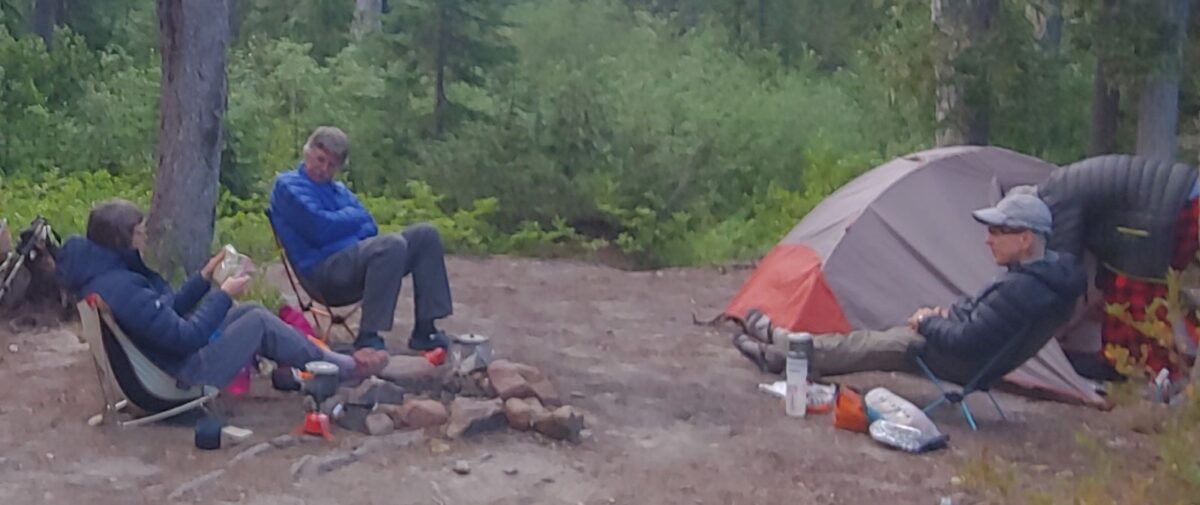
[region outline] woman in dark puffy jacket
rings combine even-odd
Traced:
[[[323,350],[259,304],[235,304],[234,300],[246,291],[249,275],[239,275],[228,278],[215,290],[210,288],[214,271],[224,256],[220,252],[174,292],[161,276],[144,265],[141,254],[147,240],[142,212],[129,201],[115,199],[98,204],[89,215],[86,237],[70,237],[57,258],[59,276],[65,286],[80,297],[95,293],[110,307],[117,323],[133,342],[151,361],[187,385],[227,386],[239,371],[259,355],[287,366],[302,367],[308,362],[322,360],[336,364],[344,380],[363,378],[379,371],[387,363],[387,353],[369,350],[360,351],[351,356]]]

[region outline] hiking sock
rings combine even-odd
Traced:
[[[353,346],[355,350],[365,348],[371,348],[381,350],[386,350],[386,346],[384,340],[377,332],[369,331],[360,331],[354,342]]]
[[[331,363],[338,367],[339,379],[343,381],[350,379],[356,367],[356,363],[352,356],[338,353],[326,350],[322,350],[323,355],[322,359]]]

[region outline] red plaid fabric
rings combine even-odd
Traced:
[[[1106,313],[1102,328],[1102,341],[1105,347],[1115,345],[1127,349],[1133,359],[1146,359],[1147,371],[1152,375],[1166,367],[1174,377],[1179,371],[1170,363],[1168,350],[1130,326]],[[1134,321],[1144,321],[1146,308],[1156,298],[1165,298],[1167,294],[1167,285],[1131,279],[1102,268],[1098,275],[1097,283],[1106,304],[1128,303],[1130,315]],[[1176,244],[1171,267],[1181,271],[1191,261],[1200,245],[1200,200],[1192,200],[1181,210],[1176,227]],[[1189,315],[1187,322],[1194,339],[1198,322],[1193,315]],[[1157,318],[1164,319],[1168,316],[1163,308],[1158,311]],[[1143,353],[1144,346],[1149,353]]]

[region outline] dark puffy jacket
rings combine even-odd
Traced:
[[[1191,166],[1121,155],[1090,158],[1055,170],[1047,181],[1039,187],[1038,193],[1051,209],[1053,216],[1053,231],[1048,248],[1081,257],[1085,250],[1092,252],[1102,264],[1117,272],[1136,277],[1151,279],[1164,279],[1173,256],[1175,223],[1197,180],[1196,170]]]
[[[998,353],[1010,339],[1026,337],[1028,332],[1033,331],[1038,322],[1072,309],[1077,298],[1085,292],[1087,280],[1085,272],[1071,256],[1050,251],[1042,260],[1012,266],[975,297],[965,297],[950,308],[948,317],[928,317],[921,322],[917,331],[926,338],[928,346],[948,355],[971,361],[982,361]]]
[[[136,250],[120,251],[101,246],[82,237],[70,237],[57,256],[58,275],[63,285],[81,298],[92,293],[98,294],[111,309],[118,325],[150,360],[169,373],[176,373],[186,358],[208,344],[210,336],[218,329],[233,302],[227,294],[218,290],[207,296],[210,284],[198,274],[193,276],[175,293],[161,276],[145,265]]]
[[[270,200],[273,224],[292,264],[304,275],[308,275],[316,265],[336,252],[356,244],[361,240],[376,235],[378,231],[375,221],[354,195],[340,182],[319,183],[310,179],[305,171],[305,166],[302,162],[296,170],[282,173],[277,176]]]

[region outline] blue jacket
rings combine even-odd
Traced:
[[[92,293],[98,294],[111,309],[117,323],[144,354],[159,367],[171,374],[176,374],[187,358],[209,343],[209,339],[223,321],[234,301],[220,289],[205,297],[210,285],[197,273],[185,282],[178,292],[173,292],[161,276],[148,268],[136,250],[120,251],[99,245],[83,237],[75,236],[67,240],[56,258],[58,278],[70,291],[81,298]]]
[[[375,236],[378,232],[375,221],[354,195],[341,182],[319,183],[313,180],[305,173],[305,166],[302,162],[296,170],[281,173],[276,178],[270,200],[273,225],[292,265],[303,275],[308,276],[317,265],[335,253],[356,244],[363,239]]]
[[[1036,327],[1036,323],[1049,317],[1073,310],[1075,301],[1085,292],[1087,285],[1086,274],[1070,255],[1048,251],[1043,259],[1011,267],[975,297],[965,297],[950,307],[948,317],[927,317],[919,325],[918,332],[927,339],[927,344],[949,355],[970,360],[985,360],[998,353],[1011,338],[1023,338]]]

